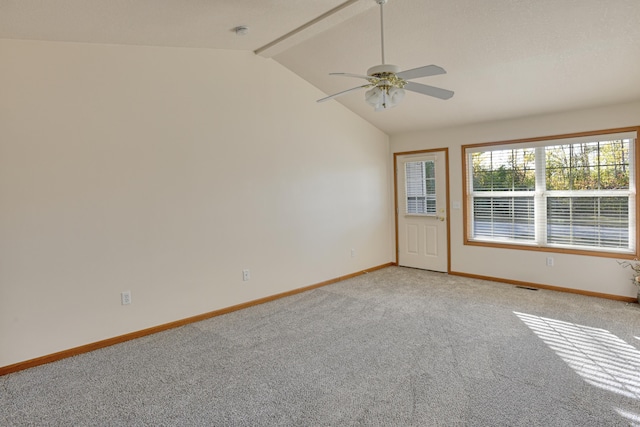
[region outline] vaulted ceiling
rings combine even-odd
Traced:
[[[406,69],[434,63],[446,69],[448,74],[423,78],[416,81],[456,91],[455,96],[445,101],[409,92],[400,105],[387,111],[376,112],[366,103],[362,92],[351,93],[331,102],[339,102],[389,134],[585,108],[640,100],[640,0],[389,0],[385,7],[385,61]],[[368,68],[381,63],[379,6],[371,0],[0,0],[0,38],[247,50],[279,62],[327,94],[331,94],[362,84],[361,80],[327,75],[331,72],[365,73]],[[241,24],[250,28],[248,34],[239,37],[233,29]],[[317,104],[317,109],[326,108],[326,104]]]

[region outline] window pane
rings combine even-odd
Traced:
[[[474,170],[473,177],[473,189],[476,191],[491,191],[492,187],[492,172],[490,171],[479,170],[477,171]]]
[[[546,170],[546,186],[547,190],[569,190],[569,169],[561,167],[549,167],[549,161]],[[547,156],[547,161],[549,158]]]
[[[419,207],[421,202],[422,201],[415,197],[408,197],[407,200],[407,212],[409,213],[413,213],[418,212],[420,208]]]
[[[533,191],[535,188],[535,157],[533,149],[514,149],[510,150],[501,150],[473,153],[471,159],[473,167],[473,191],[512,191],[517,190],[521,191],[526,190]]]
[[[518,173],[514,174],[514,190],[518,191],[535,190],[535,173],[534,169],[523,170]]]
[[[493,169],[491,177],[492,181],[492,185],[491,189],[494,191],[507,191],[512,189],[513,185],[513,175],[512,171],[508,169],[505,165],[500,165],[497,169]]]
[[[597,167],[577,167],[573,168],[571,173],[572,189],[575,190],[585,190],[598,189],[599,184],[598,181],[598,172]]]
[[[520,240],[534,240],[535,235],[534,218],[534,197],[474,197],[473,202],[474,226],[473,234],[476,238]]]
[[[630,140],[616,140],[614,141],[607,141],[549,146],[545,148],[546,176],[546,190],[582,190],[605,189],[629,189],[629,146]]]
[[[629,189],[629,165],[622,164],[620,165],[604,165],[600,166],[600,189]]]
[[[405,163],[405,178],[407,205],[407,209],[406,213],[413,214],[436,214],[436,203],[435,162],[430,160],[428,161],[409,162]]]
[[[427,178],[435,179],[435,163],[432,161],[428,161],[424,162],[425,176]]]
[[[629,217],[627,197],[547,197],[547,238],[549,243],[567,245],[614,248],[628,248],[629,242],[629,230],[628,223]]]
[[[428,198],[426,201],[425,211],[423,212],[430,214],[435,214],[436,212],[436,202],[435,198]]]

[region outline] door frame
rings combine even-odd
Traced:
[[[445,220],[447,247],[447,273],[451,273],[451,251],[450,222],[451,208],[449,184],[449,151],[448,147],[439,148],[400,152],[393,153],[394,187],[394,192],[395,232],[395,265],[399,265],[399,241],[398,237],[399,229],[398,218],[399,214],[398,195],[398,176],[399,172],[397,167],[398,157],[408,155],[427,154],[437,152],[443,152],[445,160],[445,183],[446,205],[446,213]]]

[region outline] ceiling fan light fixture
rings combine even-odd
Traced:
[[[373,87],[373,88],[365,92],[365,101],[370,105],[377,108],[383,103],[384,94],[383,90],[378,87]]]
[[[375,109],[375,111],[382,111],[394,107],[401,102],[405,95],[405,89],[394,87],[379,87],[377,86],[365,92],[365,101]]]
[[[399,103],[404,99],[405,93],[406,93],[404,89],[400,88],[393,87],[389,89],[388,93],[390,101],[393,105],[397,105]]]

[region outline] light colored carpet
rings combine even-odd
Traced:
[[[0,424],[4,426],[63,425],[300,426],[640,426],[640,305],[543,290],[533,291],[507,285],[399,267],[391,267],[336,284],[0,378]]]

